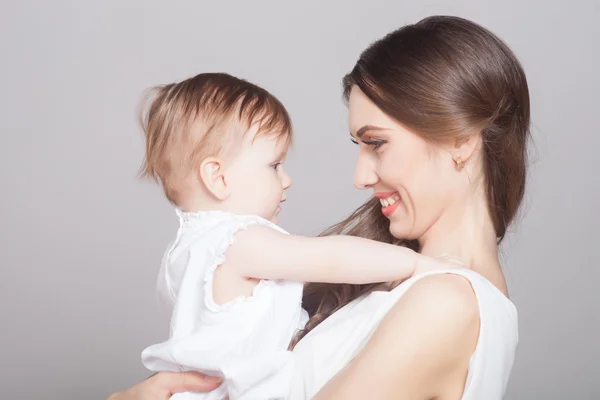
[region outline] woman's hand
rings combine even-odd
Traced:
[[[154,375],[132,387],[122,392],[113,394],[106,400],[168,400],[174,393],[189,392],[207,392],[215,389],[222,383],[219,378],[208,376],[194,372],[161,372]]]

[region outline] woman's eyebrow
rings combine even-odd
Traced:
[[[372,125],[364,125],[356,131],[356,137],[360,139],[366,132],[371,130],[380,131],[389,130],[385,128]],[[351,136],[354,136],[352,134],[351,132]]]

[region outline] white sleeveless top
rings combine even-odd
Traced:
[[[256,286],[251,297],[242,297],[222,305],[215,303],[212,292],[214,271],[224,262],[226,249],[233,243],[235,233],[254,224],[268,226],[281,232],[286,232],[270,222],[257,216],[242,216],[219,211],[188,213],[178,211],[180,226],[175,242],[169,247],[164,256],[158,282],[159,292],[172,308],[169,340],[149,347],[142,352],[142,363],[152,371],[182,371],[193,370],[224,378],[224,382],[218,389],[208,393],[185,393],[174,395],[171,399],[238,399],[284,399],[288,393],[293,369],[293,354],[287,350],[289,343],[297,331],[303,328],[308,316],[301,306],[303,284],[298,282],[263,280]],[[256,251],[268,251],[268,243],[264,248]]]
[[[365,345],[381,321],[402,295],[418,280],[429,275],[447,273],[461,275],[470,281],[478,301],[480,313],[480,330],[478,342],[470,361],[467,380],[462,400],[499,400],[503,397],[512,366],[518,339],[518,325],[517,310],[511,301],[490,282],[476,272],[469,270],[442,270],[430,272],[410,278],[389,292],[381,291],[373,292],[350,303],[325,320],[302,339],[294,348],[295,362],[294,375],[289,400],[312,399],[323,386],[354,358]]]

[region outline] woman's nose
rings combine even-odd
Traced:
[[[354,179],[354,184],[356,188],[361,189],[367,189],[371,187],[377,183],[379,179],[375,171],[375,165],[374,160],[370,160],[368,157],[362,156],[358,156],[357,163],[355,168]]]

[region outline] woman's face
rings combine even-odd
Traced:
[[[372,189],[375,196],[381,199],[383,213],[390,221],[390,231],[395,237],[405,239],[418,239],[431,230],[447,209],[451,207],[457,196],[458,175],[451,153],[442,146],[429,143],[420,136],[408,130],[381,110],[355,85],[349,97],[349,124],[352,137],[358,143],[360,148],[354,176],[354,185],[360,189]]]

